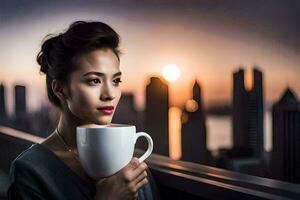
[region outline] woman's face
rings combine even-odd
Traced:
[[[121,77],[121,73],[119,67],[119,62],[117,57],[111,49],[102,49],[100,50],[93,50],[78,57],[75,62],[78,68],[79,69],[71,73],[69,84],[69,96],[66,100],[68,108],[81,122],[81,124],[87,124],[91,123],[98,124],[109,124],[111,121],[117,105],[121,96],[121,90],[119,84]],[[108,106],[108,108],[102,108]]]

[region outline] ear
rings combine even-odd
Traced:
[[[67,96],[64,91],[64,88],[59,80],[53,79],[55,80],[52,80],[51,86],[54,93],[61,101],[64,101],[67,97]]]

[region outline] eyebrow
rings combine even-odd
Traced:
[[[105,76],[105,74],[104,73],[92,71],[93,72],[89,72],[83,75],[83,76],[87,76],[93,74],[94,75],[101,76]],[[119,76],[123,74],[120,72],[118,72],[114,74],[113,77]]]

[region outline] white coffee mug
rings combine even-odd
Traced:
[[[146,151],[139,159],[140,162],[144,161],[152,152],[153,148],[153,143],[152,139],[148,134],[144,132],[140,132],[136,133],[136,127],[133,125],[118,124],[100,125],[89,125],[81,126],[77,127],[77,147],[79,155],[80,162],[84,169],[87,174],[92,178],[96,180],[100,178],[111,176],[120,170],[128,164],[133,157],[134,149],[136,141],[139,137],[143,136],[147,139],[148,143],[148,148]]]

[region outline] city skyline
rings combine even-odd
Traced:
[[[299,154],[297,147],[297,133],[299,129],[299,110],[300,102],[290,87],[283,91],[282,97],[272,106],[273,116],[273,134],[272,138],[274,147],[273,151],[269,152],[263,149],[264,137],[263,129],[264,129],[262,109],[263,99],[262,93],[263,73],[258,69],[254,67],[254,85],[252,89],[248,91],[244,91],[244,73],[243,68],[233,73],[233,111],[231,116],[233,124],[233,146],[229,147],[219,147],[216,154],[208,148],[207,142],[207,138],[212,132],[206,130],[206,113],[203,109],[201,86],[196,79],[192,88],[193,98],[186,102],[184,109],[180,111],[171,107],[168,101],[169,92],[168,85],[158,77],[150,77],[150,81],[146,88],[146,97],[147,105],[144,112],[139,112],[135,110],[133,103],[133,94],[128,93],[123,96],[120,101],[120,105],[117,109],[114,118],[114,123],[122,123],[133,124],[137,126],[137,131],[145,131],[150,134],[155,144],[153,153],[164,155],[176,160],[180,159],[192,162],[199,163],[264,177],[275,177],[279,179],[294,182],[299,182],[298,174],[296,170],[299,162],[297,155]],[[50,107],[42,109],[36,113],[31,113],[27,111],[26,95],[26,87],[21,85],[15,85],[15,116],[12,118],[6,116],[5,90],[5,86],[0,84],[0,106],[1,125],[12,127],[34,134],[45,137],[53,130],[57,123],[58,115],[56,115],[56,119],[50,117],[52,112]],[[281,168],[274,172],[270,164],[270,155],[272,155],[272,161]],[[136,144],[137,148],[145,149],[145,144]]]
[[[207,149],[214,151],[220,148],[231,148],[234,144],[232,137],[234,134],[232,123],[232,116],[231,114],[233,107],[228,107],[218,106],[211,109],[204,109],[204,112],[206,112],[207,118],[206,124],[209,131],[207,138]],[[181,148],[178,148],[179,142],[181,141],[180,137],[181,137],[177,130],[180,119],[184,121],[184,109],[192,110],[195,109],[195,103],[193,99],[190,99],[185,102],[185,105],[181,108],[169,105],[169,116],[170,118],[169,122],[170,130],[169,132],[172,136],[169,141],[170,145],[169,149],[176,149],[176,153],[172,154],[175,158],[181,155]],[[114,122],[128,123],[137,125],[138,130],[144,130],[143,121],[145,111],[139,111],[134,104],[134,94],[129,92],[130,93],[124,93],[119,103],[116,113],[124,112],[128,112],[128,114],[132,115],[131,118],[122,119],[118,117],[114,117]],[[272,129],[271,110],[265,112],[263,118],[263,145],[265,150],[268,151],[272,150]],[[6,113],[8,117],[13,119],[15,116],[13,112],[10,116],[7,112],[7,102],[5,97],[9,91],[5,85],[1,84],[1,95],[2,95],[0,104],[4,105],[6,102],[5,109],[0,112]],[[27,104],[26,107],[27,113],[37,114],[45,109],[47,110],[52,108],[51,103],[47,101],[49,103],[43,105],[39,110],[33,111],[29,110]],[[26,91],[27,91],[22,98],[28,103],[26,96],[28,96],[28,89],[25,85]],[[16,92],[16,89],[24,86],[15,84],[13,92]],[[129,103],[130,107],[124,106]],[[16,98],[12,100],[16,103]],[[120,119],[122,121],[115,121]],[[293,87],[290,88],[294,91]],[[282,91],[280,96],[283,95]],[[163,84],[165,82],[161,80]],[[14,105],[14,110],[16,109]]]

